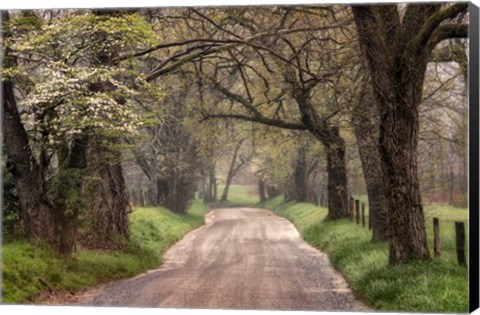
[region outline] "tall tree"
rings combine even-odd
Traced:
[[[104,43],[109,39],[116,38],[116,48],[128,50],[135,43],[145,24],[141,23],[137,16],[125,16],[125,18],[100,17],[87,13],[51,12],[50,19],[42,19],[33,12],[27,15],[23,13],[15,15],[8,25],[14,35],[6,42],[8,51],[20,61],[18,65],[6,69],[7,76],[23,83],[18,93],[24,117],[15,114],[15,110],[10,111],[16,125],[8,128],[12,137],[24,141],[25,145],[8,142],[7,154],[11,160],[17,152],[23,151],[22,156],[30,156],[28,164],[23,163],[21,175],[28,170],[35,190],[41,190],[41,196],[36,195],[33,189],[30,193],[31,197],[50,201],[50,215],[42,214],[43,229],[49,229],[49,235],[33,232],[33,236],[39,236],[56,245],[61,254],[70,255],[74,247],[75,238],[80,216],[92,218],[91,208],[86,207],[85,188],[85,175],[92,164],[90,157],[96,153],[92,148],[98,139],[116,134],[129,134],[142,123],[134,112],[130,100],[145,85],[140,76],[135,77],[135,87],[132,89],[132,70],[117,66],[106,66],[104,53],[111,48]],[[96,227],[95,232],[101,232],[111,240],[117,231],[116,226],[103,226]],[[120,190],[123,178],[116,169],[115,190]],[[125,23],[137,31],[133,36],[120,27]],[[11,96],[6,95],[11,105],[15,101],[12,84]],[[112,181],[111,172],[106,172],[108,176],[103,178],[105,183]],[[123,235],[129,231],[123,216]],[[108,220],[115,218],[116,214],[107,211]],[[108,199],[102,206],[112,209]],[[30,205],[26,204],[23,211],[28,213]],[[43,208],[39,207],[32,212],[37,213]]]
[[[12,173],[15,185],[18,192],[21,212],[20,216],[23,222],[24,232],[27,237],[32,238],[40,238],[52,242],[54,241],[54,225],[52,213],[52,204],[47,195],[47,184],[45,180],[45,171],[34,155],[27,132],[22,122],[19,112],[15,95],[15,84],[12,78],[4,75],[2,79],[3,121],[3,134],[7,159],[7,164],[8,170]],[[12,50],[4,45],[5,41],[11,39],[12,35],[9,24],[10,18],[8,11],[1,11],[1,17],[2,25],[1,29],[2,33],[4,53],[3,65],[4,71],[17,65],[16,57],[12,54]]]
[[[390,254],[389,259],[391,264],[405,263],[414,260],[430,259],[427,243],[422,202],[420,192],[416,157],[417,153],[419,122],[418,107],[421,101],[426,67],[432,51],[439,42],[452,37],[466,37],[468,25],[442,22],[451,20],[467,10],[468,3],[456,3],[452,5],[434,4],[407,4],[402,16],[397,5],[369,5],[351,6],[363,51],[368,62],[375,100],[380,112],[380,133],[379,148],[382,160],[383,183],[385,191],[389,223],[390,245]]]

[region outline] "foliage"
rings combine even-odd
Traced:
[[[85,198],[78,189],[81,183],[82,177],[82,171],[77,169],[61,169],[55,175],[52,179],[51,182],[49,194],[51,195],[51,200],[58,204],[63,204],[68,211],[77,211],[81,210],[86,207],[86,202]]]
[[[25,108],[27,115],[25,122],[34,137],[48,132],[48,139],[40,139],[51,146],[70,138],[74,135],[86,131],[111,134],[129,134],[144,125],[133,99],[141,99],[148,95],[154,95],[156,91],[148,86],[141,73],[126,63],[116,63],[111,60],[100,65],[99,56],[106,56],[113,60],[112,51],[119,53],[141,48],[152,43],[154,36],[151,26],[137,14],[113,16],[96,15],[88,12],[79,11],[68,13],[52,13],[53,17],[49,20],[42,19],[33,13],[19,13],[11,17],[10,26],[13,36],[6,45],[18,59],[18,69],[6,69],[6,74],[13,77],[26,92],[26,96],[20,99],[19,105]]]
[[[103,282],[129,277],[151,268],[157,267],[161,262],[162,254],[174,243],[183,237],[186,233],[202,224],[204,215],[207,210],[205,206],[199,202],[194,202],[185,215],[177,215],[164,208],[136,208],[130,215],[130,219],[132,232],[131,241],[127,250],[123,252],[117,251],[91,251],[79,248],[72,260],[62,258],[49,248],[43,245],[17,241],[4,244],[2,251],[3,259],[2,263],[3,279],[2,287],[4,303],[18,303],[35,302],[41,292],[47,289],[37,280],[40,278],[45,281],[55,290],[75,290]]]
[[[427,207],[427,216],[435,215],[440,218],[441,226],[442,256],[430,262],[415,262],[399,266],[388,266],[388,247],[386,243],[370,243],[371,235],[368,230],[347,220],[331,221],[323,221],[327,213],[326,209],[303,203],[285,203],[280,196],[261,205],[291,220],[299,230],[302,236],[309,244],[320,249],[328,254],[332,263],[345,277],[349,283],[355,296],[376,309],[388,311],[447,312],[468,312],[468,273],[467,269],[458,265],[455,258],[454,235],[448,225],[453,225],[453,221],[448,222],[447,220],[466,218],[466,213],[464,209],[454,209],[439,206]],[[427,233],[432,236],[432,228]]]

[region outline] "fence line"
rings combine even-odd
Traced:
[[[462,266],[466,266],[467,264],[466,260],[465,243],[465,226],[464,222],[458,221],[454,221],[455,227],[456,251],[458,264]],[[349,216],[351,221],[354,221],[354,216],[355,218],[356,224],[360,225],[360,210],[361,212],[361,218],[362,226],[365,227],[366,225],[366,217],[365,219],[366,211],[366,204],[361,202],[361,209],[360,206],[360,200],[352,198],[354,196],[349,196]],[[434,257],[441,257],[440,223],[438,218],[434,217],[433,220],[433,225],[434,243],[433,245]],[[368,208],[368,229],[371,230],[372,229],[372,225],[370,212],[370,208]]]

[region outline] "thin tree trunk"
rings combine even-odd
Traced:
[[[258,187],[260,202],[262,202],[266,201],[266,194],[265,185],[262,179],[258,179]]]
[[[235,174],[236,166],[235,166],[237,159],[238,154],[244,140],[242,138],[236,145],[233,154],[232,158],[227,175],[227,177],[225,182],[225,186],[220,200],[221,202],[225,202],[227,200],[229,188],[231,184],[233,178]]]
[[[270,185],[266,185],[266,190],[268,199],[271,199],[277,197],[279,194],[278,189]]]
[[[295,167],[293,176],[294,180],[293,194],[293,199],[298,202],[307,202],[308,193],[307,178],[307,165],[305,147],[300,147],[297,151],[297,158],[295,162]]]
[[[208,176],[206,186],[206,192],[204,200],[208,202],[210,202],[216,200],[216,186],[215,167],[215,163],[213,163],[208,169]]]
[[[197,184],[198,199],[203,200],[204,200],[206,192],[206,182],[205,177],[202,176],[198,181]]]
[[[149,165],[150,171],[149,183],[148,192],[149,198],[149,202],[151,206],[158,206],[159,197],[158,197],[157,174],[157,167],[158,169],[157,162],[157,156],[154,154],[152,154]]]

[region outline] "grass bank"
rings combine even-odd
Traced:
[[[430,249],[433,236],[430,220],[433,216],[440,218],[442,253],[441,257],[430,262],[418,262],[394,267],[388,266],[388,245],[384,243],[370,243],[371,235],[369,230],[353,223],[348,220],[324,221],[328,210],[306,203],[285,203],[282,197],[278,197],[259,205],[271,210],[293,222],[305,240],[313,246],[320,249],[328,254],[333,265],[342,273],[349,283],[355,296],[375,309],[390,311],[447,312],[468,312],[468,274],[466,268],[457,265],[455,253],[455,243],[453,221],[458,220],[467,221],[467,210],[437,205],[427,206],[425,210],[427,221],[427,230]]]
[[[184,215],[175,214],[164,208],[135,208],[129,217],[131,229],[131,238],[127,251],[93,251],[79,248],[73,260],[67,260],[57,255],[50,249],[40,244],[33,244],[25,242],[15,242],[4,244],[2,248],[2,269],[3,273],[2,294],[2,303],[26,303],[35,301],[41,292],[46,291],[46,287],[39,279],[43,279],[53,290],[66,290],[71,291],[105,282],[132,276],[160,265],[163,253],[173,244],[193,229],[203,224],[207,207],[196,200]]]

